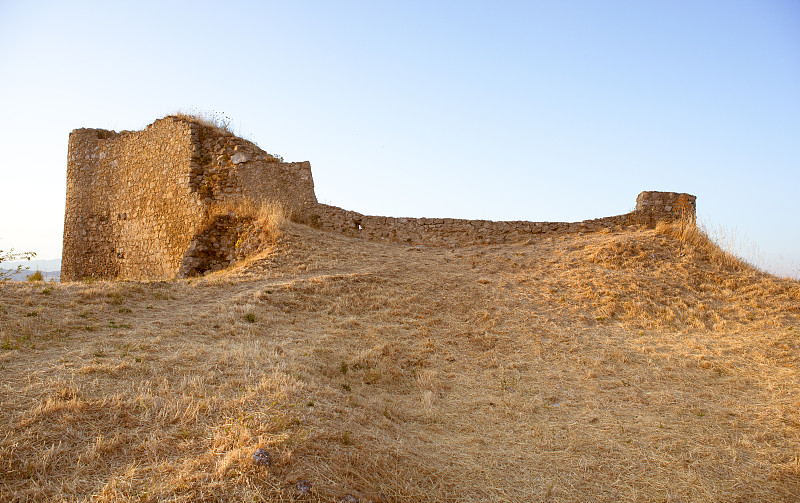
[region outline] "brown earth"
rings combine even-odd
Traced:
[[[691,233],[681,256],[674,228],[542,238],[526,244],[437,248],[367,242],[289,223],[275,247],[228,270],[196,279],[167,282],[0,283],[0,501],[349,501],[502,501],[797,501],[800,483],[800,283],[764,274],[719,251],[701,234]],[[252,461],[259,447],[269,453],[269,466]]]

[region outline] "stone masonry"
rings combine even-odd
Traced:
[[[372,216],[317,203],[309,162],[285,163],[248,141],[186,117],[167,116],[139,131],[116,132],[98,129],[77,129],[70,133],[67,174],[67,188],[61,280],[70,281],[86,278],[163,279],[190,276],[223,267],[242,257],[241,243],[260,242],[252,228],[253,219],[235,215],[212,215],[211,208],[216,204],[244,199],[256,202],[266,200],[282,204],[297,220],[318,228],[368,240],[440,246],[455,246],[480,243],[506,243],[524,241],[540,235],[617,230],[633,226],[654,226],[658,221],[682,218],[695,219],[695,195],[649,191],[639,194],[634,212],[575,223],[469,220],[442,218],[403,218]]]
[[[245,197],[257,201],[263,199],[282,202],[288,209],[302,214],[305,207],[317,205],[309,162],[284,163],[247,141],[184,118],[170,116],[156,121],[142,131],[118,133],[99,129],[77,129],[70,133],[67,174],[67,191],[62,262],[62,280],[67,281],[89,277],[139,279],[163,279],[176,277],[194,238],[208,229],[208,208],[214,203]]]
[[[539,235],[618,230],[633,226],[643,226],[654,227],[658,221],[671,221],[683,217],[694,220],[695,214],[695,196],[676,193],[646,191],[639,194],[635,211],[626,214],[576,222],[543,222],[470,220],[446,218],[401,218],[363,215],[356,212],[318,203],[309,217],[309,223],[324,230],[339,232],[361,239],[444,246],[456,246],[468,244],[490,244],[518,242]]]

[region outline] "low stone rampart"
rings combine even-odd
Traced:
[[[625,214],[576,222],[546,222],[471,220],[447,218],[402,218],[365,215],[333,206],[321,204],[316,205],[309,216],[308,222],[318,228],[368,240],[439,246],[455,246],[469,244],[494,244],[524,241],[538,235],[547,235],[621,230],[633,226],[654,226],[657,221],[673,221],[683,216],[693,219],[695,214],[695,196],[686,194],[647,191],[638,194],[636,210]]]
[[[621,229],[637,223],[633,213],[572,223],[559,222],[501,221],[456,219],[450,218],[402,218],[365,215],[333,206],[318,204],[308,219],[310,224],[323,230],[337,232],[350,236],[375,241],[383,241],[436,246],[455,246],[471,244],[493,244],[517,242],[538,235],[547,235]]]

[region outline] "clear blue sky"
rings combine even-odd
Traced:
[[[311,160],[319,200],[349,209],[378,215],[574,221],[631,211],[640,190],[686,191],[698,196],[698,213],[706,226],[724,228],[748,255],[757,249],[765,266],[786,273],[800,269],[800,4],[795,0],[712,1],[338,2],[21,2],[0,0],[0,249],[36,250],[41,258],[60,257],[65,193],[66,151],[69,131],[78,127],[136,130],[178,109],[225,113],[240,134],[288,160]]]

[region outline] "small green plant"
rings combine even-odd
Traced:
[[[36,311],[31,311],[33,312],[29,312],[25,313],[25,316],[28,317],[34,317],[38,316],[38,312]]]
[[[41,292],[41,294],[45,295],[49,295],[52,292],[53,288],[51,287],[45,287]]]
[[[2,341],[1,345],[0,343],[0,347],[4,350],[11,350],[13,347],[10,340],[8,336],[6,336]]]
[[[345,383],[344,382],[341,386],[344,391],[346,392],[350,392],[351,390],[351,388],[349,384]]]
[[[132,311],[131,309],[127,308],[119,308],[118,311],[120,313],[131,313]]]
[[[348,370],[348,366],[347,363],[343,362],[342,362],[339,369],[341,374],[347,374]]]
[[[36,282],[41,281],[43,280],[43,276],[41,272],[41,271],[38,270],[33,273],[29,275],[28,274],[27,281],[32,282]]]
[[[115,329],[119,329],[121,328],[126,329],[130,329],[132,325],[126,324],[119,324],[117,323],[113,320],[112,320],[108,322],[109,329],[110,328]]]
[[[246,321],[249,323],[253,323],[256,321],[256,317],[255,316],[252,312],[248,312],[244,317],[245,321]]]

